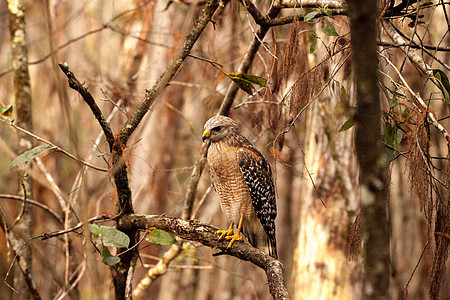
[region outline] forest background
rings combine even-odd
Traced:
[[[450,299],[448,248],[450,234],[448,133],[450,101],[449,66],[450,38],[449,1],[365,1],[364,5],[354,1],[323,0],[229,1],[159,1],[155,0],[15,1],[0,1],[0,221],[0,299],[124,299],[266,299],[287,297],[304,299]],[[277,187],[278,202],[277,235],[280,263],[241,242],[224,254],[226,243],[217,242],[213,231],[228,225],[211,184],[204,158],[207,148],[201,141],[203,122],[217,113],[230,115],[270,161]]]

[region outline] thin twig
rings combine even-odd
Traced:
[[[102,216],[98,216],[91,218],[84,222],[79,222],[78,224],[73,227],[66,229],[43,234],[33,237],[36,238],[40,238],[41,240],[45,240],[59,236],[72,232],[76,231],[84,226],[85,224],[92,223],[99,221],[109,221],[114,220],[118,217],[114,216],[115,217],[104,215],[100,215]]]
[[[58,300],[62,300],[71,290],[75,288],[75,286],[79,283],[83,276],[86,269],[86,260],[83,260],[82,262],[75,271],[74,271],[69,279],[70,282],[72,282],[68,289],[64,291],[65,287],[62,288],[55,297],[54,299]],[[73,278],[75,274],[78,274],[77,278],[74,281]]]
[[[18,266],[24,277],[33,298],[35,300],[41,299],[40,295],[32,278],[30,272],[27,271],[25,266],[21,254],[20,256],[20,251],[31,241],[37,237],[33,237],[19,246],[19,242],[16,238],[13,233],[8,230],[4,223],[3,229],[4,227],[6,238],[8,242],[8,245],[12,251],[14,257],[10,264],[7,272],[4,278],[4,282],[7,283],[7,279],[11,272],[12,268],[16,261],[18,262]],[[12,291],[18,292],[8,284],[7,285],[14,290]]]
[[[250,19],[248,15],[249,13],[248,6],[249,0],[245,0],[246,4],[245,6],[244,6],[246,10],[246,14],[249,26],[255,38],[257,38],[266,51],[275,59],[278,60],[278,59],[275,54],[272,53],[269,49],[258,36],[251,23]]]
[[[402,299],[404,295],[403,294],[408,287],[419,265],[426,250],[429,243],[429,241],[427,241],[426,245],[425,245],[423,250],[418,260],[416,265],[413,270],[409,279],[408,280],[408,281],[403,289],[399,294],[399,295],[398,299]]]
[[[404,47],[411,48],[415,48],[419,49],[431,57],[449,71],[450,71],[450,67],[444,62],[429,51],[426,49],[430,47],[422,44],[418,45],[413,39],[413,34],[410,39],[410,42],[405,45],[402,46]],[[397,28],[396,27],[392,25],[399,35],[400,34],[403,38],[407,38],[407,36]],[[437,51],[438,51],[438,47],[434,47],[437,49],[431,49]],[[446,47],[439,47],[443,52],[443,48],[446,48]],[[447,51],[450,51],[450,48],[449,49],[447,46]]]
[[[118,103],[116,103],[111,99],[107,96],[106,92],[102,89],[100,89],[105,98],[100,98],[100,100],[106,101],[110,102],[113,106],[117,108],[127,117],[129,117],[129,116],[126,110],[120,106],[121,100],[118,101]],[[109,122],[108,119],[107,122]]]
[[[303,159],[303,164],[306,171],[308,175],[313,186],[314,190],[316,193],[322,204],[325,208],[327,208],[322,197],[319,192],[317,186],[316,186],[311,174],[308,169],[307,166],[305,159],[305,154],[302,149]]]
[[[24,196],[23,194],[21,209],[19,214],[16,218],[13,225],[11,226],[13,226],[19,222],[23,215],[24,214],[27,202],[27,193],[25,185],[22,181],[21,184],[23,190]]]
[[[14,124],[15,123],[10,120],[6,121],[5,119],[1,118],[0,119],[3,123],[12,127],[32,137],[37,140],[49,145],[55,148],[54,151],[57,151],[62,153],[76,161],[79,162],[84,165],[93,169],[104,172],[108,172],[108,169],[102,168],[91,164],[83,160],[76,157],[72,154],[64,150],[60,147],[53,143],[45,139],[38,136],[23,128]]]
[[[54,217],[54,219],[60,223],[61,224],[63,223],[63,219],[58,215],[58,213],[49,207],[39,202],[32,199],[27,199],[27,203],[33,205],[42,209],[47,212]],[[0,199],[9,199],[17,201],[22,201],[23,197],[15,195],[4,194],[0,194]]]
[[[59,203],[60,209],[63,211],[65,211],[69,205],[58,185],[56,183],[53,177],[47,169],[40,158],[36,156],[35,160],[37,165],[47,180],[50,186],[50,189],[56,197]]]
[[[426,112],[428,117],[433,125],[443,134],[446,139],[448,144],[450,143],[450,135],[445,128],[437,119],[433,112],[429,111],[427,106],[423,99],[420,96],[420,94],[414,92],[410,87],[395,65],[384,55],[380,52],[380,56],[384,58],[393,69],[394,69],[407,90],[408,90],[412,97],[412,103],[418,108],[420,112]]]
[[[201,198],[198,202],[196,206],[193,210],[192,215],[193,218],[196,218],[198,212],[200,208],[201,207],[208,196],[212,189],[212,185],[210,185],[206,190]]]
[[[412,47],[410,48],[421,49],[427,49],[437,51],[446,52],[450,52],[450,47],[436,46],[424,44],[418,45],[414,42],[410,45]],[[392,43],[381,41],[377,43],[381,46],[394,47],[405,47],[409,45],[407,44],[402,44]]]

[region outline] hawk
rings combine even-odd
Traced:
[[[202,140],[211,142],[207,156],[212,184],[220,199],[220,205],[230,222],[228,230],[218,230],[219,240],[225,237],[227,240],[231,240],[227,247],[231,247],[234,242],[242,239],[241,231],[253,247],[263,249],[268,248],[269,255],[277,258],[275,227],[275,219],[277,214],[275,189],[270,166],[264,157],[247,138],[243,136],[236,122],[230,118],[223,116],[216,116],[211,118],[205,123]],[[237,225],[237,232],[233,231]]]

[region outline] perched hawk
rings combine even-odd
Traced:
[[[211,144],[208,151],[207,160],[210,168],[211,180],[215,189],[219,196],[221,207],[230,221],[230,227],[226,230],[218,230],[219,239],[225,238],[231,241],[227,247],[231,247],[234,241],[243,239],[240,234],[241,230],[252,246],[262,249],[268,248],[270,255],[277,258],[275,227],[275,219],[277,214],[275,189],[270,166],[261,153],[255,148],[253,144],[242,135],[236,122],[230,118],[223,116],[216,116],[209,119],[204,126],[203,141],[210,140]],[[234,226],[238,226],[235,234]]]

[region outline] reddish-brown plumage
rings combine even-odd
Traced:
[[[222,209],[232,223],[238,226],[241,216],[243,216],[242,231],[252,245],[261,249],[268,248],[270,255],[277,257],[275,233],[276,202],[275,191],[270,166],[261,153],[241,134],[237,123],[228,117],[216,116],[206,121],[203,140],[209,139],[211,143],[207,158],[211,175],[211,180],[219,197]]]

